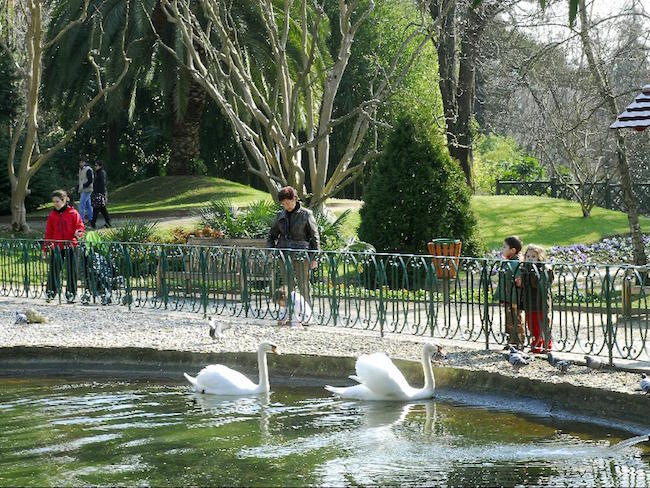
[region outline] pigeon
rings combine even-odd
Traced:
[[[513,367],[517,369],[525,365],[528,365],[531,357],[527,355],[513,347],[511,347],[510,352],[508,356],[508,360]]]
[[[566,374],[569,368],[573,363],[567,360],[561,360],[555,357],[549,352],[547,356],[549,364],[559,370],[561,373]]]
[[[511,356],[513,353],[522,357],[527,360],[531,360],[531,356],[522,351],[518,350],[516,347],[511,345],[512,346],[509,346]]]
[[[640,386],[641,391],[643,391],[646,395],[650,394],[650,378],[648,378],[646,373],[642,373],[641,377]]]
[[[210,329],[209,334],[212,339],[215,340],[222,337],[224,331],[229,329],[233,326],[230,324],[221,322],[217,323],[215,320],[208,316]]]
[[[29,324],[29,320],[27,316],[23,313],[18,311],[16,311],[16,317],[15,324]]]
[[[48,323],[48,318],[34,309],[30,309],[25,312],[25,314],[28,319],[29,323]]]
[[[604,366],[602,362],[598,359],[593,358],[585,354],[584,359],[585,359],[587,368],[596,371],[600,370]]]
[[[438,360],[446,360],[447,358],[447,353],[442,346],[438,344],[437,349],[433,356],[433,359]]]

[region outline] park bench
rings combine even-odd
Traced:
[[[246,258],[246,274],[242,273],[242,248],[264,249],[267,242],[263,239],[231,239],[198,237],[190,236],[187,243],[188,247],[183,246],[184,253],[179,256],[171,254],[166,257],[167,265],[164,274],[162,269],[163,263],[159,257],[156,275],[156,287],[158,295],[162,295],[163,287],[163,279],[167,281],[168,289],[171,282],[176,285],[183,282],[185,291],[189,294],[195,288],[199,288],[202,279],[201,258],[201,249],[207,251],[205,268],[207,280],[212,283],[219,280],[229,280],[233,283],[239,282],[239,291],[244,290],[245,280],[250,284],[254,283],[257,288],[269,286],[269,291],[275,290],[275,275],[270,257],[265,258],[263,253],[259,251],[249,252]],[[211,247],[218,247],[220,251],[210,252]]]

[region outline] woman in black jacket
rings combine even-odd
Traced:
[[[282,280],[288,288],[288,297],[295,288],[294,281],[305,300],[310,304],[309,271],[317,268],[317,262],[313,254],[305,251],[320,251],[320,238],[317,224],[311,210],[301,206],[297,192],[293,187],[288,186],[281,189],[277,197],[284,208],[278,214],[270,230],[267,240],[267,248],[274,248],[291,250],[285,256],[290,257],[293,273],[292,279],[288,279],[288,262],[282,263],[281,268]]]
[[[104,218],[106,227],[111,227],[110,217],[106,208],[107,202],[107,191],[106,193],[107,177],[106,172],[103,167],[103,163],[101,160],[97,160],[95,164],[95,176],[93,190],[91,198],[91,202],[94,210],[92,219],[90,225],[94,230],[96,227],[97,214],[101,212]]]

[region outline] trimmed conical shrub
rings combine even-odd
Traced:
[[[427,254],[427,242],[434,238],[444,237],[461,239],[463,243],[463,254],[473,254],[479,251],[476,237],[476,219],[470,206],[470,192],[459,166],[449,156],[443,147],[431,140],[425,131],[418,131],[415,123],[407,116],[402,116],[398,121],[382,154],[371,174],[369,182],[365,185],[364,204],[360,211],[361,219],[359,238],[374,245],[379,252]]]

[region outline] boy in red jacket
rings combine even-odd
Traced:
[[[68,193],[63,190],[55,190],[52,195],[52,201],[54,208],[48,215],[45,234],[44,251],[50,253],[50,265],[46,289],[46,300],[50,300],[61,291],[61,278],[62,264],[66,262],[67,276],[66,299],[71,303],[76,295],[76,254],[77,240],[83,235],[85,228],[79,213],[69,205]]]

